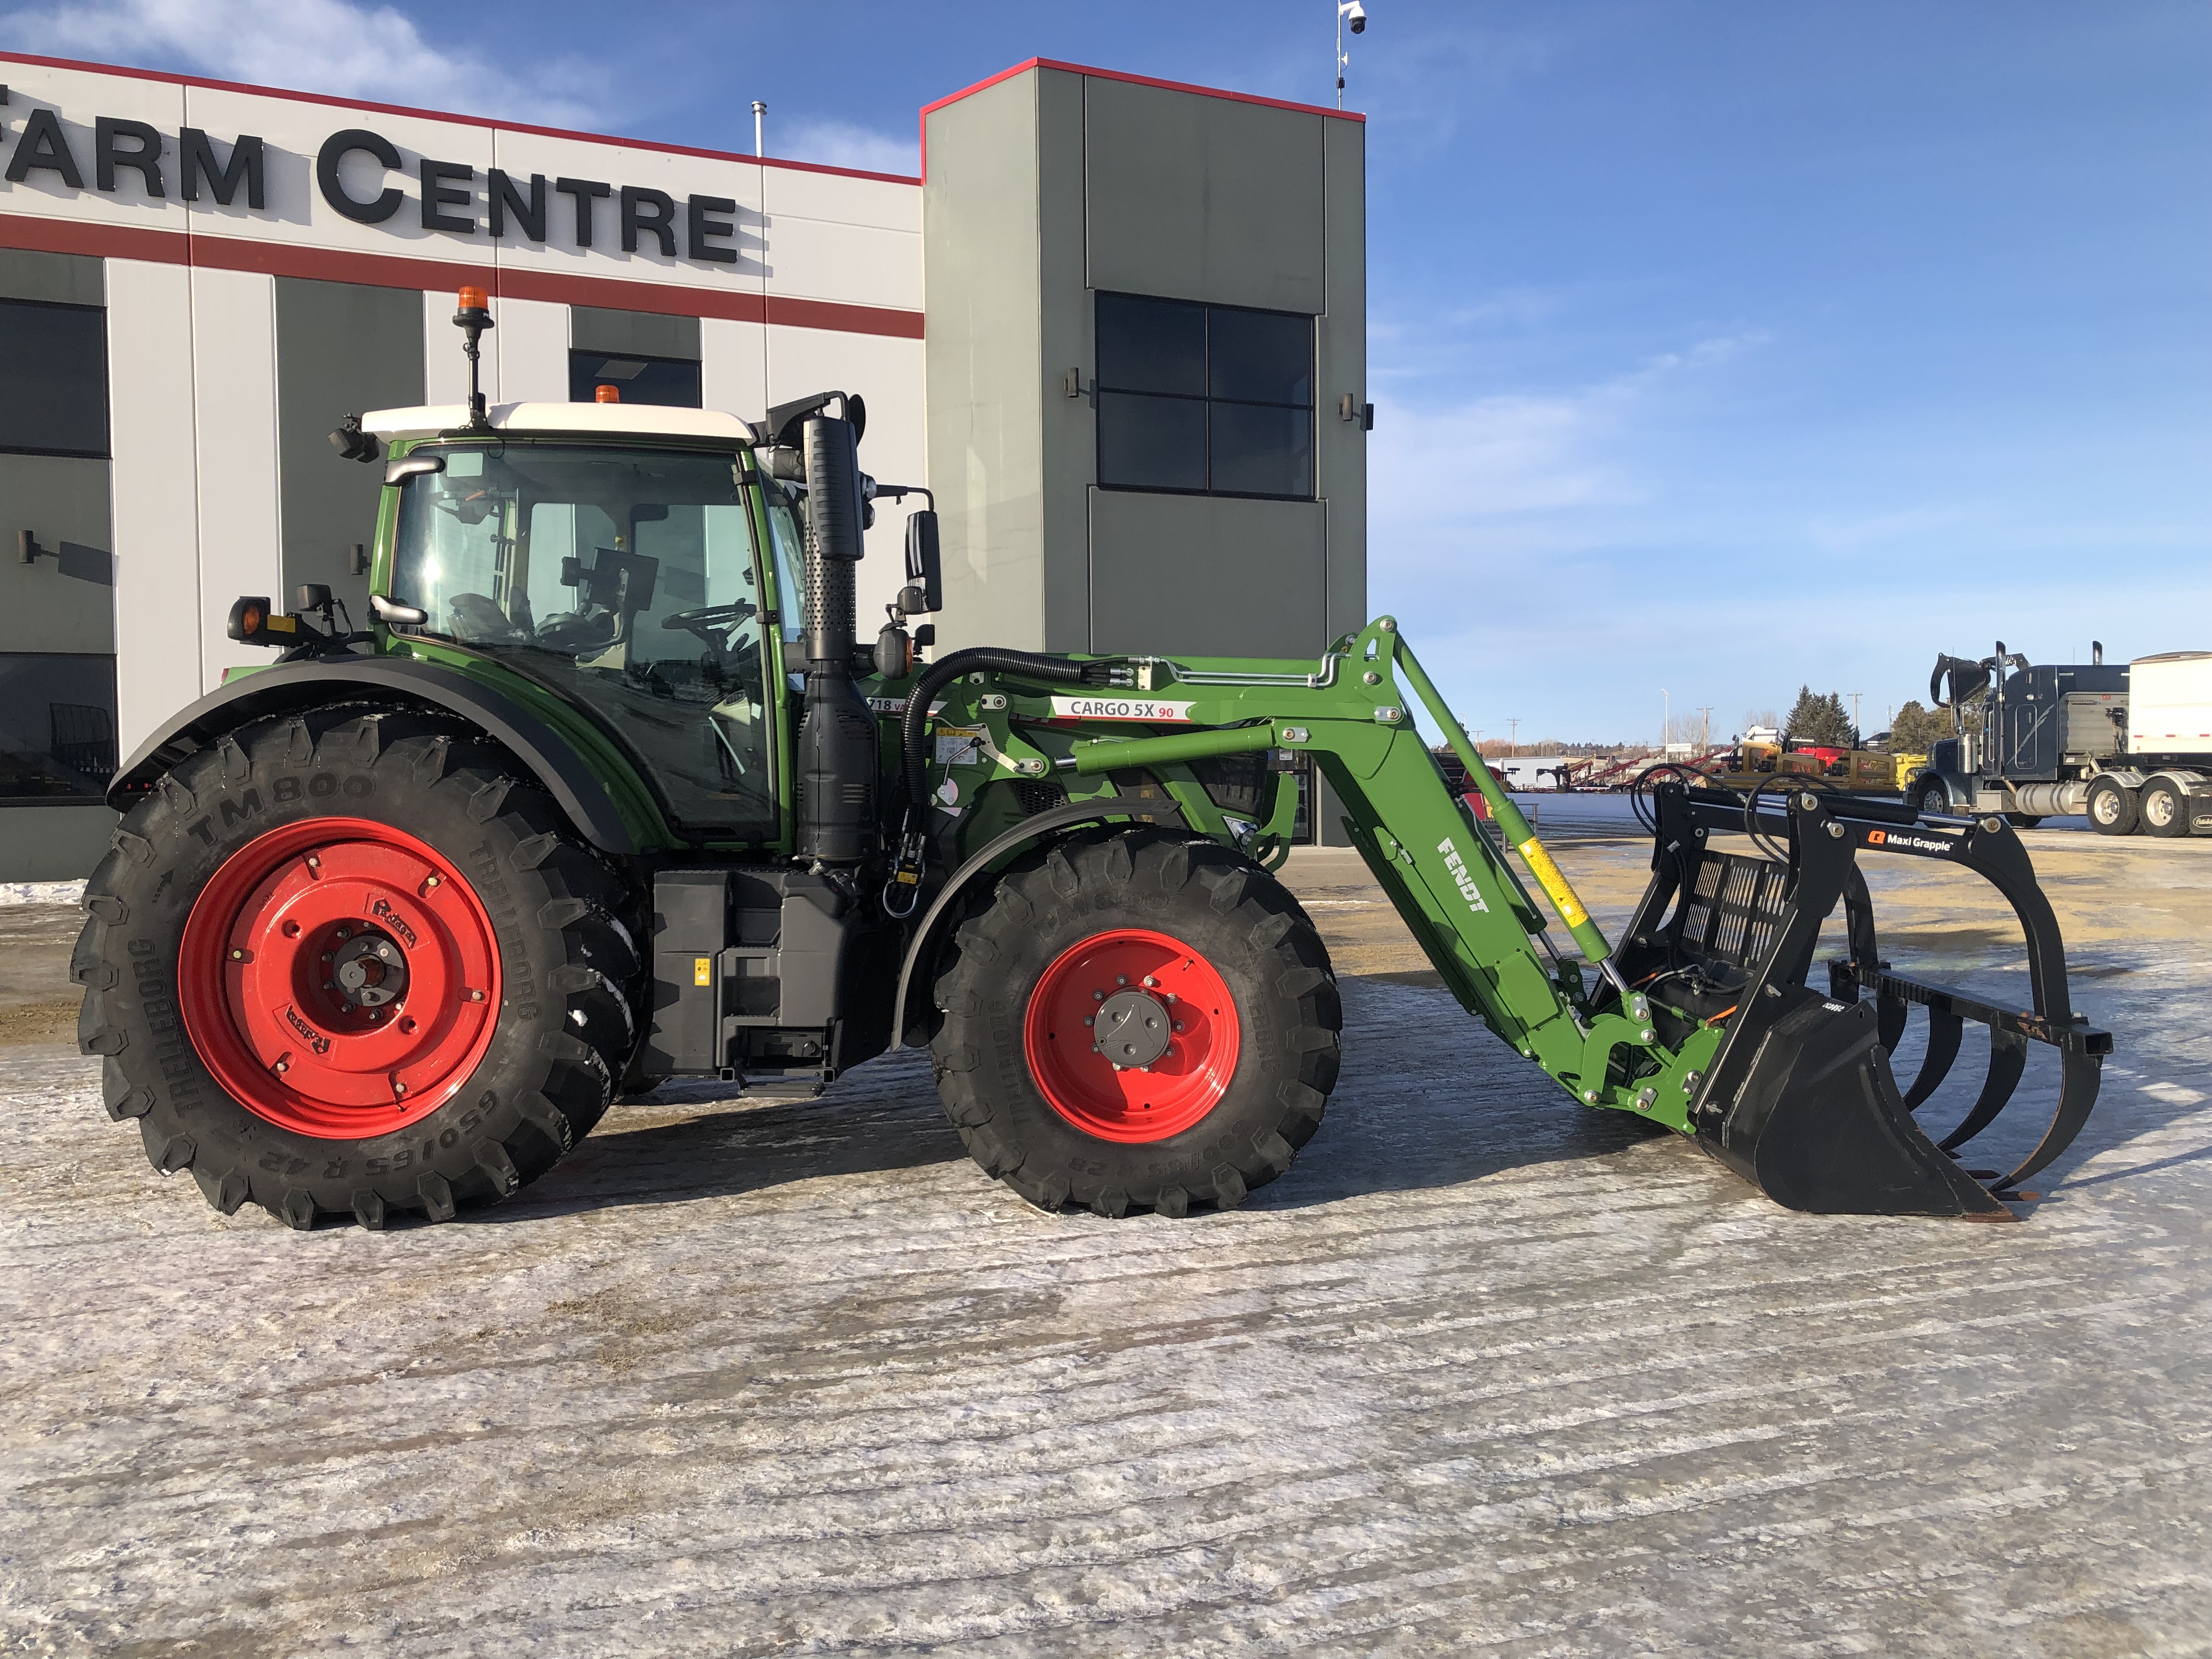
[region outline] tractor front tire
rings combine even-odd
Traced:
[[[1031,1204],[1054,1212],[1073,1204],[1110,1218],[1145,1210],[1179,1218],[1198,1205],[1227,1210],[1285,1171],[1318,1126],[1338,1072],[1341,1008],[1325,947],[1286,890],[1254,863],[1212,842],[1161,828],[1088,832],[1017,860],[958,926],[934,984],[942,1019],[931,1048],[939,1095],[973,1158]]]
[[[148,1157],[164,1175],[189,1170],[210,1206],[228,1215],[250,1200],[301,1230],[337,1214],[375,1229],[404,1211],[441,1220],[507,1196],[547,1171],[600,1117],[635,1042],[630,987],[639,970],[622,883],[501,749],[423,714],[349,708],[251,724],[179,762],[124,818],[88,885],[72,975],[85,988],[80,1047],[102,1058],[107,1111],[138,1127]]]

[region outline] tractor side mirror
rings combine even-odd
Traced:
[[[390,462],[386,470],[385,482],[388,485],[399,483],[408,477],[422,474],[442,472],[447,470],[447,458],[441,454],[423,454],[416,453]]]
[[[909,515],[906,526],[906,572],[909,585],[899,596],[899,609],[910,615],[935,613],[943,608],[941,585],[941,559],[938,516],[933,509],[921,509]]]
[[[387,625],[411,626],[425,624],[428,618],[426,610],[401,603],[382,595],[372,594],[369,599],[370,610],[376,619]]]

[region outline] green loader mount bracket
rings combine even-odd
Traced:
[[[1815,1212],[2014,1218],[2004,1201],[2066,1149],[2089,1115],[2111,1037],[2072,1013],[2057,925],[2015,833],[2001,818],[1929,822],[1887,803],[1794,793],[1780,802],[1662,782],[1655,792],[1653,879],[1616,954],[1388,617],[1383,617],[1304,674],[1138,659],[1139,685],[1192,698],[1157,706],[1195,727],[1160,736],[1077,741],[1055,765],[1085,776],[1275,747],[1310,755],[1345,806],[1344,827],[1455,999],[1585,1105],[1628,1111],[1690,1136],[1785,1207]],[[1982,874],[2012,903],[2025,932],[2034,1006],[2024,1013],[1891,973],[1877,954],[1869,896],[1855,860],[1862,849],[1943,860]],[[2031,1155],[2005,1173],[1965,1169],[1951,1154],[1993,1121],[2021,1079],[2028,1042],[2052,1045],[2063,1057],[2060,1100],[2051,1125]],[[1968,1117],[1938,1145],[1912,1119],[1948,1069],[1968,1019],[1990,1030],[1991,1071]],[[1490,811],[1486,823],[1450,792],[1405,706],[1408,690],[1442,730]],[[1929,1011],[1928,1058],[1909,1094],[1899,1091],[1887,1063],[1914,1004]],[[1845,906],[1850,957],[1833,964],[1825,992],[1808,983],[1820,929],[1839,902]],[[1535,899],[1505,854],[1511,848],[1564,926],[1580,960],[1555,949]],[[1747,832],[1758,852],[1717,851],[1711,836]]]

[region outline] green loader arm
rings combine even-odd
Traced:
[[[1660,1041],[1643,998],[1621,982],[1607,942],[1403,642],[1394,619],[1385,616],[1339,644],[1321,663],[1153,659],[1135,663],[1142,697],[1047,698],[1024,694],[979,696],[963,684],[945,714],[992,729],[992,749],[1018,776],[1054,769],[1084,779],[1137,769],[1170,769],[1214,757],[1278,749],[1311,755],[1346,810],[1346,828],[1417,940],[1460,1003],[1583,1103],[1631,1110],[1687,1133],[1689,1102],[1723,1033],[1701,1028],[1674,1049]],[[1449,788],[1407,710],[1408,689],[1449,738],[1504,835],[1498,842]],[[1545,921],[1504,851],[1510,843],[1599,980],[1587,986],[1580,966],[1553,951]],[[1170,720],[1188,728],[1158,736],[1117,737],[1099,720],[1134,720],[1148,732]]]

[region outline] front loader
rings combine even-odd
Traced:
[[[342,625],[321,592],[286,614],[251,596],[233,609],[232,635],[280,652],[182,712],[128,759],[111,792],[125,817],[88,888],[73,973],[85,988],[82,1046],[103,1060],[106,1104],[165,1174],[187,1170],[218,1210],[257,1202],[298,1228],[347,1213],[372,1228],[410,1212],[440,1220],[507,1195],[550,1169],[619,1095],[681,1076],[801,1098],[896,1045],[927,1045],[946,1110],[977,1163],[1035,1205],[1115,1215],[1226,1208],[1285,1171],[1320,1122],[1337,1074],[1341,1006],[1324,945],[1274,871],[1287,854],[1302,764],[1318,768],[1369,866],[1459,1003],[1585,1107],[1630,1112],[1689,1137],[1796,1210],[1998,1218],[2087,1116],[2110,1040],[2072,1014],[2057,929],[2010,828],[1808,792],[1751,797],[1664,782],[1655,790],[1653,883],[1616,951],[1495,781],[1389,617],[1301,661],[1098,657],[972,647],[923,661],[911,619],[938,610],[934,513],[908,517],[908,583],[872,644],[859,641],[853,569],[876,503],[914,493],[860,472],[861,400],[833,392],[774,410],[764,424],[697,410],[549,404],[384,411],[335,434],[344,453],[386,467],[367,629]],[[2034,1006],[2022,1012],[1893,974],[1877,952],[1860,851],[1960,863],[1996,883],[2024,922]],[[1970,1171],[1951,1155],[2006,1103],[2031,1042],[2060,1050],[2063,1087],[2050,1132],[2014,1170]],[[1990,1079],[1967,1120],[1939,1146],[1913,1121],[1972,1021],[1990,1030]],[[1413,717],[1417,705],[1443,733],[1491,812],[1483,822],[1446,783]],[[1903,1093],[1888,1066],[1913,1004],[1929,1011],[1929,1060]],[[1821,990],[1809,983],[1821,923],[1841,905],[1848,944]],[[464,294],[471,345],[489,319]]]

